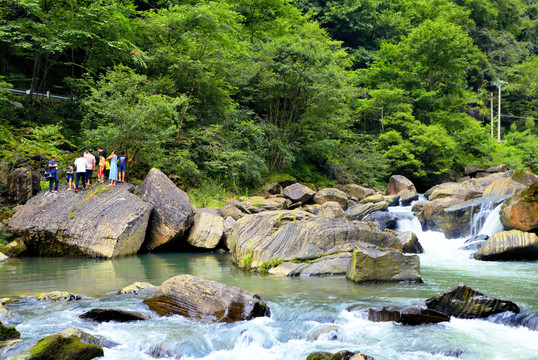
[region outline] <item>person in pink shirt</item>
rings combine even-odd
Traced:
[[[84,154],[84,158],[87,160],[88,164],[86,171],[85,187],[91,185],[91,179],[96,163],[96,159],[94,155],[93,156],[93,151],[91,148]]]

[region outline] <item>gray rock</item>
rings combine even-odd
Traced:
[[[399,232],[397,236],[398,236],[398,238],[402,244],[403,249],[403,253],[423,253],[424,251],[423,247],[421,245],[418,240],[417,235],[412,232]]]
[[[332,218],[345,218],[345,213],[342,207],[339,203],[335,202],[327,202],[321,205],[317,204],[308,206],[305,210],[321,217]]]
[[[31,255],[48,256],[78,256],[110,258],[134,254],[139,250],[145,238],[148,221],[152,206],[131,193],[132,185],[120,183],[117,187],[95,186],[88,191],[75,194],[70,191],[62,191],[54,194],[44,190],[28,201],[10,220],[9,228],[26,246],[26,252]]]
[[[326,202],[336,202],[340,204],[343,208],[347,208],[348,203],[348,199],[346,194],[342,191],[335,188],[324,188],[316,193],[314,197],[314,202],[318,204],[322,204]]]
[[[392,175],[389,180],[389,183],[385,192],[386,195],[401,195],[406,192],[416,192],[416,188],[412,182],[404,176],[400,175]]]
[[[538,260],[538,237],[535,233],[524,232],[517,230],[511,230],[498,233],[489,238],[481,248],[474,254],[474,258],[478,260],[492,261],[505,260]]]
[[[228,251],[230,248],[229,241],[236,221],[232,218],[228,217],[224,219],[223,228],[224,226],[224,231],[222,241]]]
[[[410,192],[405,192],[400,198],[400,200],[403,206],[409,206],[413,201],[417,201],[419,197],[418,193],[417,192],[409,191]]]
[[[398,282],[402,281],[409,282],[421,282],[419,257],[416,255],[403,255],[402,253],[391,251],[381,251],[374,249],[362,247],[356,247],[353,251],[353,257],[350,262],[346,275],[347,278],[357,283],[374,282]]]
[[[42,293],[36,296],[37,300],[59,301],[69,301],[80,300],[81,296],[77,294],[73,294],[69,292],[65,291],[51,291],[53,292]]]
[[[30,167],[21,167],[9,174],[7,178],[7,198],[10,203],[23,204],[40,191],[40,174],[31,171]]]
[[[187,241],[191,246],[206,249],[214,249],[219,244],[224,232],[224,219],[215,212],[208,208],[204,208],[197,211],[194,218],[194,224],[189,234]]]
[[[141,199],[153,205],[153,209],[148,229],[148,237],[143,246],[148,250],[152,250],[165,246],[169,247],[175,244],[183,241],[193,222],[194,214],[190,200],[187,194],[181,190],[163,173],[160,170],[153,168],[147,175],[144,181],[140,186],[140,193]]]
[[[236,220],[240,219],[242,217],[246,215],[241,210],[236,207],[232,205],[225,205],[224,207],[220,209],[219,213],[223,218],[230,217]]]
[[[350,208],[346,211],[345,215],[347,219],[352,220],[360,220],[364,219],[367,215],[376,211],[381,211],[386,210],[389,206],[389,202],[381,201],[383,202],[371,203],[366,203],[357,205]]]
[[[255,294],[239,288],[185,274],[168,279],[148,298],[144,302],[154,311],[163,316],[178,314],[185,317],[200,319],[205,322],[232,322],[246,320],[262,316],[269,316],[270,311],[267,305]]]
[[[451,317],[435,310],[412,306],[403,308],[385,307],[381,309],[374,309],[376,308],[369,309],[368,318],[370,321],[379,322],[383,322],[392,321],[404,324],[405,325],[416,325],[429,324],[443,322],[449,322]]]
[[[156,288],[156,286],[151,284],[147,282],[136,282],[118,291],[119,294],[137,294],[142,291],[145,290],[150,290]]]
[[[96,335],[92,335],[81,330],[77,328],[72,327],[57,333],[65,338],[68,338],[74,336],[78,337],[83,343],[97,345],[102,347],[106,347],[110,348],[118,345],[118,344],[108,340],[102,336]]]
[[[240,219],[236,223],[229,243],[233,261],[239,266],[246,269],[255,268],[276,258],[283,261],[300,260],[312,260],[318,257],[329,255],[339,252],[350,252],[354,247],[359,245],[401,251],[401,244],[394,234],[379,230],[377,224],[369,222],[349,221],[345,219],[336,219],[322,218],[300,210],[292,211],[271,211],[253,215]]]
[[[125,310],[111,309],[101,309],[93,309],[79,316],[82,319],[95,321],[100,323],[113,321],[120,322],[127,322],[145,320],[147,319],[147,317],[137,312],[129,311]]]
[[[267,196],[273,195],[282,194],[283,189],[281,185],[278,182],[274,181],[276,182],[271,182],[265,185],[262,191],[263,191],[264,195]]]
[[[273,268],[268,271],[268,275],[279,276],[328,276],[345,275],[352,255],[352,252],[344,252],[336,254],[330,255],[301,263],[285,262]]]
[[[348,184],[344,185],[340,185],[336,187],[342,191],[349,197],[353,197],[360,201],[361,200],[369,196],[374,195],[376,191],[372,189],[354,184]]]
[[[289,199],[293,202],[298,202],[305,203],[312,199],[316,193],[315,191],[311,189],[306,186],[299,183],[295,183],[284,188],[282,193],[285,197]]]

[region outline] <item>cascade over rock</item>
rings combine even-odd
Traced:
[[[532,231],[537,232],[538,230],[538,181],[532,184],[525,190],[520,193],[509,198],[503,205],[501,209],[501,215],[500,219],[502,224],[509,229],[515,229],[528,232]]]
[[[151,296],[144,300],[145,304],[162,316],[178,314],[186,317],[199,319],[205,322],[232,322],[251,319],[257,317],[269,315],[270,311],[268,306],[255,294],[239,288],[185,274],[170,278],[165,281]]]
[[[430,309],[438,311],[450,316],[454,316],[460,318],[484,318],[497,313],[508,311],[519,313],[520,309],[517,305],[510,301],[506,301],[488,297],[482,293],[472,289],[464,284],[460,283],[449,291],[426,300],[426,306]]]
[[[189,234],[187,241],[191,246],[206,249],[214,249],[219,244],[224,232],[224,219],[214,211],[208,208],[202,208],[197,211],[194,220],[194,224]]]
[[[346,275],[347,278],[358,283],[373,282],[397,282],[401,281],[418,282],[422,282],[420,274],[420,261],[418,255],[404,255],[400,252],[388,251],[385,252],[374,249],[362,247],[356,247],[353,251],[353,256],[350,262]]]
[[[401,251],[402,247],[396,236],[391,233],[380,231],[376,223],[352,221],[340,218],[334,219],[319,217],[300,210],[292,211],[269,211],[242,218],[236,222],[231,238],[229,242],[233,261],[239,266],[246,268],[255,268],[276,258],[283,261],[300,260],[310,260],[340,252],[351,252],[355,246],[363,246],[396,251]]]
[[[10,220],[9,229],[26,245],[26,252],[31,255],[46,256],[77,256],[110,258],[134,254],[139,250],[145,238],[147,226],[152,206],[131,193],[134,187],[129,184],[121,183],[114,187],[109,187],[96,185],[87,192],[74,193],[69,191],[61,191],[54,194],[44,190],[28,201]]]
[[[148,237],[144,245],[147,250],[153,250],[176,241],[180,241],[185,236],[193,221],[194,214],[190,200],[187,194],[181,190],[160,170],[152,168],[147,175],[144,181],[140,186],[140,193],[141,199],[153,205],[153,209],[148,228]]]
[[[516,230],[511,230],[498,233],[489,238],[474,255],[474,259],[481,260],[495,261],[498,260],[538,260],[538,236],[533,233]]]
[[[416,192],[416,188],[412,182],[404,176],[400,175],[392,175],[389,180],[389,182],[385,194],[390,195],[401,195],[407,192]]]

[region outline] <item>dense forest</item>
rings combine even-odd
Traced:
[[[538,172],[538,141],[536,121],[538,106],[538,4],[533,0],[264,0],[4,0],[0,2],[0,167],[10,170],[20,157],[42,154],[48,156],[96,146],[125,150],[134,161],[131,178],[141,177],[152,166],[159,167],[183,187],[199,187],[214,184],[238,192],[258,186],[276,174],[287,174],[314,185],[351,182],[382,185],[393,172],[407,176],[421,188],[456,177],[468,166],[506,165]],[[497,78],[509,83],[502,88],[502,141],[497,143]],[[32,94],[49,92],[66,96],[67,100],[46,99]],[[9,93],[10,88],[31,90],[28,96]],[[491,129],[491,102],[494,108],[495,128]]]

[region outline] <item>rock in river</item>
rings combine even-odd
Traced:
[[[185,236],[193,221],[194,214],[190,200],[187,194],[181,190],[163,173],[160,170],[153,168],[147,175],[144,181],[140,186],[140,191],[141,199],[152,204],[153,209],[148,229],[148,238],[144,245],[149,251],[160,247],[173,245],[173,241],[180,241]]]
[[[316,352],[309,354],[306,360],[373,360],[375,359],[364,354],[360,352],[352,352],[345,350],[336,353],[322,352]]]
[[[168,279],[149,297],[143,301],[152,309],[162,316],[178,314],[186,317],[199,319],[205,322],[232,322],[251,319],[257,317],[270,315],[269,307],[255,294],[239,288],[185,274]]]
[[[155,288],[157,287],[147,282],[136,282],[118,291],[119,294],[137,294],[142,291],[145,290],[150,290]]]
[[[50,256],[78,256],[110,258],[134,254],[139,250],[145,238],[148,221],[152,206],[131,193],[133,185],[122,183],[115,187],[96,185],[85,192],[74,193],[70,191],[62,191],[55,193],[43,191],[28,201],[10,220],[9,229],[23,241],[29,255]]]
[[[362,246],[393,250],[402,252],[402,246],[395,234],[379,230],[377,224],[370,222],[349,221],[341,218],[334,219],[319,217],[300,210],[292,211],[269,211],[245,217],[237,221],[231,236],[229,243],[233,261],[239,266],[248,269],[258,267],[264,263],[277,259],[285,261],[296,260],[300,261],[311,260],[321,257],[341,252],[351,252],[355,246]]]
[[[346,275],[348,279],[359,283],[372,282],[397,282],[401,281],[412,282],[421,282],[419,257],[416,255],[403,255],[402,253],[391,251],[384,252],[374,249],[360,247],[356,247],[353,251],[353,257],[350,262]]]
[[[214,211],[208,208],[203,208],[198,210],[197,211],[194,220],[194,224],[189,234],[187,241],[190,245],[198,248],[209,249],[214,249],[219,244],[224,232],[224,219]]]
[[[511,230],[498,233],[489,238],[474,255],[474,259],[481,260],[495,261],[498,260],[538,260],[538,236],[533,233],[524,232],[517,230]]]
[[[502,224],[509,229],[515,229],[528,232],[531,231],[538,232],[538,181],[532,184],[526,189],[520,193],[509,198],[502,206],[500,219]]]
[[[384,307],[381,309],[369,309],[368,318],[370,321],[379,322],[384,322],[393,321],[407,325],[417,325],[444,322],[450,321],[450,317],[447,315],[437,311],[429,309],[425,309],[420,307],[413,306],[402,308]]]
[[[494,298],[487,297],[482,293],[472,289],[465,285],[460,283],[449,291],[426,300],[426,306],[430,309],[438,311],[450,316],[454,316],[460,318],[484,318],[494,314],[506,311],[510,311],[518,314],[520,310],[516,304],[510,301],[501,300]]]
[[[133,321],[146,320],[147,318],[143,315],[137,312],[123,310],[111,309],[101,309],[93,309],[79,316],[81,318],[87,320],[92,320],[100,323],[113,321],[120,322],[129,322]]]
[[[0,341],[4,341],[9,340],[16,339],[20,338],[20,333],[12,326],[6,326],[1,323],[3,322],[0,322]]]
[[[55,334],[41,339],[37,344],[30,349],[30,355],[26,358],[29,360],[41,360],[45,359],[64,360],[90,360],[95,358],[104,356],[103,349],[98,345],[84,343],[81,338],[75,335],[68,336],[61,334]]]

